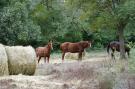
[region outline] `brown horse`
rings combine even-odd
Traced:
[[[44,47],[40,47],[36,48],[36,54],[38,58],[39,56],[38,60],[38,64],[42,56],[43,58],[44,56],[44,60],[46,63],[46,57],[49,64],[50,52],[51,54],[51,49],[53,49],[52,42],[50,42]]]
[[[73,43],[69,42],[65,42],[60,45],[60,49],[62,50],[62,61],[64,61],[65,52],[66,53],[68,52],[73,53],[79,53],[79,59],[83,60],[82,59],[82,53],[83,53],[85,48],[91,47],[91,42],[89,41],[80,41],[82,42]]]
[[[116,41],[113,41],[109,43],[107,47],[107,51],[109,55],[109,49],[111,48],[112,51],[111,56],[114,60],[115,59],[114,52],[116,51],[120,52],[120,42]],[[125,43],[125,51],[129,57],[130,54],[130,47],[128,47]]]

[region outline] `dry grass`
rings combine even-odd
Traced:
[[[135,89],[135,84],[134,86],[135,82],[135,75],[130,75],[128,78],[128,89]]]
[[[86,80],[91,78],[94,77],[94,69],[92,68],[80,67],[78,68],[70,69],[66,70],[63,74],[62,72],[62,76],[60,76],[62,79],[67,80],[75,80],[73,79],[82,80]]]
[[[50,61],[56,60],[58,61],[55,64],[54,62],[49,64],[47,63],[38,64],[35,76],[30,76],[32,77],[27,76],[23,77],[21,75],[19,80],[20,84],[26,84],[25,88],[24,89],[30,88],[31,89],[135,89],[133,85],[134,85],[135,79],[134,77],[126,78],[125,76],[123,77],[119,76],[128,72],[127,61],[121,60],[116,59],[116,61],[108,59],[110,58],[105,56],[107,56],[108,55],[104,52],[92,52],[85,55],[86,60],[84,60],[81,62],[70,60],[71,62],[64,61],[66,62],[62,63],[61,64],[61,60],[57,60],[57,59],[61,58],[61,54],[53,54]],[[25,77],[28,77],[29,78],[25,78]],[[20,86],[19,89],[21,89]],[[128,79],[128,83],[127,81]],[[123,82],[124,80],[124,84]]]
[[[66,59],[75,60],[79,60],[79,54],[77,53],[66,53],[65,57]],[[82,54],[82,58],[83,60],[86,55],[86,52],[85,50]]]
[[[110,73],[111,74],[107,74],[104,76],[100,76],[103,78],[99,78],[99,89],[113,89],[114,84],[113,86],[115,80],[113,76],[115,75],[113,75]]]
[[[75,79],[80,80],[84,80],[91,79],[96,73],[94,70],[95,70],[93,66],[89,63],[85,62],[73,62],[75,63],[71,63],[55,64],[47,64],[38,66],[38,70],[36,71],[36,75],[48,75],[53,74],[51,75],[55,74],[55,78],[61,79],[65,81],[65,80],[69,81],[67,80],[73,80]],[[41,69],[44,68],[43,70]],[[99,64],[98,66],[100,66]],[[95,67],[96,69],[96,66]]]
[[[4,45],[0,44],[0,76],[9,75],[8,68],[8,60],[6,52]]]

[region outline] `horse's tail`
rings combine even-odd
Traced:
[[[62,45],[60,43],[60,50],[62,50]]]
[[[107,46],[107,52],[109,55],[110,44],[110,42]]]
[[[38,57],[38,54],[36,52],[36,57]]]

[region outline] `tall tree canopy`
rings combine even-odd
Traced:
[[[94,44],[93,48],[101,48],[107,45],[108,42],[113,40],[119,37],[118,39],[120,40],[121,44],[121,57],[124,58],[124,30],[125,32],[126,40],[131,39],[132,41],[135,35],[134,33],[135,19],[135,1],[133,0],[79,0],[0,0],[0,42],[4,44],[11,45],[32,45],[36,47],[36,46],[43,45],[49,41],[47,40],[55,40],[56,45],[66,41],[75,42],[83,40],[94,40]],[[58,45],[55,47],[58,48]],[[132,34],[132,36],[129,35]]]
[[[124,45],[124,38],[123,33],[124,35],[124,30],[128,24],[133,24],[135,20],[135,1],[133,0],[101,0],[66,0],[67,5],[68,5],[73,8],[77,8],[78,10],[82,10],[81,12],[82,14],[80,16],[80,20],[84,21],[89,23],[89,28],[92,29],[98,30],[101,29],[116,29],[117,33],[118,33],[117,35],[119,36],[119,40],[121,44],[120,46],[121,50],[121,58],[125,58]]]
[[[22,2],[18,0],[16,1],[12,0],[11,2],[8,2],[8,5],[2,8],[0,14],[0,42],[1,42],[8,45],[14,45],[18,44],[27,45],[31,43],[32,42],[40,40],[40,34],[41,34],[40,30],[40,26],[38,26],[31,20],[33,19],[30,19],[29,15],[29,11],[27,6],[27,2],[23,1]]]

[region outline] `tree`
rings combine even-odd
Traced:
[[[12,2],[8,2],[8,5],[2,8],[1,12],[0,13],[0,42],[4,43],[2,44],[11,45],[15,45],[19,44],[24,45],[32,44],[32,42],[37,41],[39,41],[41,37],[40,36],[41,32],[40,34],[40,27],[35,24],[29,17],[29,12],[27,7],[27,3],[24,1],[25,2],[17,1],[12,1],[14,2],[10,1]]]
[[[73,8],[77,8],[83,11],[79,18],[83,21],[88,22],[89,24],[90,29],[96,29],[94,30],[104,29],[108,29],[113,30],[111,29],[116,29],[117,32],[119,37],[120,45],[120,54],[121,59],[125,59],[124,41],[124,34],[123,36],[124,31],[125,27],[126,29],[127,24],[131,23],[130,22],[135,20],[134,18],[135,16],[135,1],[133,0],[127,1],[129,0],[66,0],[67,5]]]
[[[40,0],[35,6],[31,12],[31,16],[35,23],[36,22],[41,28],[41,29],[43,40],[48,41],[50,38],[51,40],[61,35],[64,35],[66,32],[65,28],[66,30],[66,28],[64,15],[62,11],[64,10],[64,6],[57,0]]]

